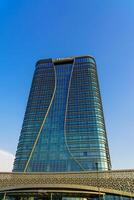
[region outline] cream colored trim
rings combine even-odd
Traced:
[[[45,116],[39,131],[38,133],[35,141],[32,149],[29,157],[25,167],[24,171],[25,173],[27,169],[32,156],[34,151],[39,138],[44,125],[49,112],[53,101],[54,99],[55,94],[56,90],[57,84],[56,72],[54,64],[53,64],[55,76],[55,85],[53,94],[48,108]]]
[[[73,190],[69,188],[70,189],[66,188],[58,188],[54,187],[54,189],[51,188],[53,188],[52,186],[49,190],[49,188],[45,188],[45,187],[42,189],[34,187],[31,189],[30,190],[24,187],[25,188],[20,188],[19,190],[16,188],[14,188],[18,190],[13,190],[13,191],[11,190],[7,192],[10,194],[18,193],[21,194],[25,193],[25,194],[38,192],[39,193],[44,193],[44,194],[49,192],[50,194],[50,192],[55,193],[68,193],[87,194],[85,195],[89,194],[87,195],[94,194],[99,194],[98,191],[88,191],[90,190],[84,191],[74,190],[73,188]],[[100,195],[104,195],[106,193],[100,193]]]
[[[64,128],[64,133],[65,143],[68,151],[71,156],[75,162],[79,165],[81,169],[85,171],[85,170],[82,166],[76,158],[75,160],[75,158],[71,152],[68,145],[67,141],[67,137],[66,134],[67,136],[66,129],[66,124],[67,118],[66,120],[67,116],[68,103],[69,99],[70,87],[71,86],[72,76],[74,68],[75,62],[75,57],[74,59],[74,63],[73,61],[72,69],[69,82],[68,91],[66,105],[65,115]]]

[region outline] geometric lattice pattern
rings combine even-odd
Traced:
[[[56,190],[63,189],[63,188],[67,190],[73,189],[74,190],[80,190],[84,192],[86,192],[90,191],[95,192],[99,191],[99,192],[116,194],[129,196],[134,197],[134,170],[116,170],[116,171],[94,172],[84,172],[78,173],[80,172],[72,173],[0,173],[0,193],[2,193],[6,191],[12,191],[17,189],[21,190],[22,189],[28,189],[32,188],[33,191],[35,189],[33,188],[40,189],[48,189],[49,191],[49,188]]]

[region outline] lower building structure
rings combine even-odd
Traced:
[[[103,199],[106,200],[134,200],[134,170],[110,170],[112,171],[94,172],[96,171],[90,172],[75,172],[53,173],[32,173],[34,172],[26,173],[0,173],[0,200],[92,200],[90,199],[97,200]]]

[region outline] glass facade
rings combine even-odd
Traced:
[[[35,193],[32,194],[32,192],[28,194],[21,194],[17,193],[13,194],[7,194],[4,199],[4,194],[0,194],[0,200],[134,200],[134,198],[132,197],[123,196],[110,194],[100,195],[95,194],[93,195],[89,195],[87,198],[87,195],[72,194],[60,193],[51,193],[43,194],[43,192]]]
[[[101,99],[97,75],[95,59],[89,56],[84,56],[80,57],[76,57],[64,59],[55,59],[57,60],[47,59],[38,61],[36,67],[33,79],[24,119],[15,159],[13,171],[22,172],[57,172],[80,171],[103,170],[107,170],[111,168],[109,152],[106,132]]]

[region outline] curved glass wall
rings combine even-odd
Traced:
[[[110,160],[108,151],[108,147],[106,133],[101,100],[97,76],[96,67],[94,60],[88,57],[84,58],[76,58],[71,80],[69,95],[66,124],[67,138],[68,145],[72,156],[79,164],[82,170],[106,170],[110,168]]]
[[[72,64],[66,64],[65,67],[62,63],[61,65],[55,65],[55,70],[56,88],[53,101],[52,102],[50,110],[46,118],[46,120],[38,141],[30,161],[27,171],[49,171],[53,172],[58,171],[58,172],[62,171],[79,170],[79,169],[76,163],[71,159],[66,146],[64,134],[64,121],[66,109],[67,96],[69,83],[70,79],[70,75],[72,70]]]
[[[41,126],[48,109],[53,93],[55,84],[55,77],[54,68],[53,64],[51,60],[46,60],[46,62],[42,64],[39,64],[35,70],[35,72],[33,78],[32,84],[29,97],[25,114],[24,118],[21,132],[17,149],[16,156],[14,164],[14,168],[13,171],[24,171],[25,168],[31,153],[33,147],[35,142]]]

